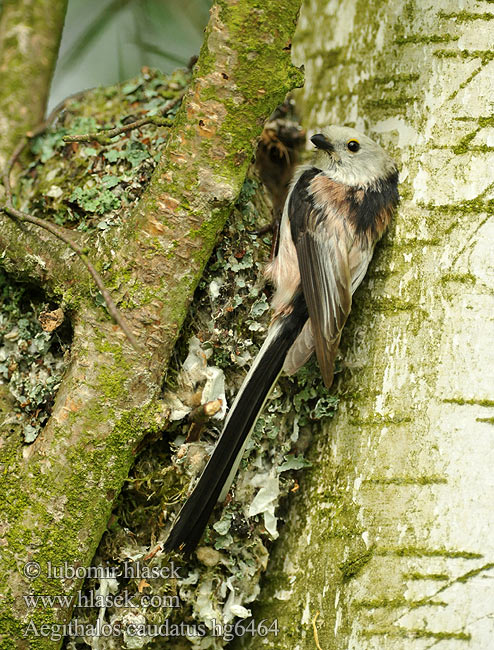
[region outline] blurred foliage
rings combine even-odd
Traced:
[[[68,95],[84,88],[113,84],[136,75],[142,66],[158,68],[162,73],[170,73],[174,68],[186,66],[190,58],[199,52],[212,0],[69,0],[63,36],[50,99],[51,108]]]

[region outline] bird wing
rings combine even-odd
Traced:
[[[296,248],[302,287],[310,318],[316,354],[326,386],[330,386],[333,379],[334,360],[340,340],[342,330],[350,311],[352,302],[352,282],[349,257],[349,252],[355,241],[354,236],[350,233],[343,217],[332,210],[329,202],[322,207],[314,202],[310,193],[306,189],[297,193],[297,199],[289,202],[288,211],[294,244]]]
[[[301,332],[287,354],[284,364],[283,369],[286,374],[292,375],[307,362],[314,352],[315,346],[311,319],[309,318],[305,324]],[[349,252],[349,259],[350,273],[352,280],[352,285],[351,290],[353,294],[360,284],[366,273],[370,261],[372,257],[372,248],[363,250],[356,240]],[[339,341],[331,347],[331,353],[334,356],[338,349]]]

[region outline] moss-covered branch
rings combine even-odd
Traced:
[[[119,285],[119,275],[132,272],[136,279],[133,289],[133,299],[137,308],[130,316],[140,321],[144,311],[147,319],[152,312],[157,324],[146,344],[158,359],[166,359],[174,343],[192,294],[215,242],[241,186],[264,122],[274,108],[282,102],[288,90],[302,83],[301,72],[290,63],[291,34],[294,29],[299,1],[291,0],[280,17],[278,3],[249,0],[234,3],[221,0],[212,7],[210,21],[192,83],[172,130],[159,166],[132,220],[126,226],[126,239],[133,244],[123,251],[114,267]]]
[[[53,295],[61,296],[66,293],[69,286],[80,274],[85,272],[80,261],[74,253],[52,235],[29,224],[20,224],[0,211],[0,250],[2,257],[0,261],[1,266],[10,274],[21,280],[33,282],[42,286]],[[76,241],[83,238],[77,237],[78,233],[71,233]]]
[[[71,362],[57,397],[50,420],[39,439],[21,454],[19,445],[4,459],[2,469],[2,549],[0,591],[4,595],[0,649],[11,648],[14,639],[22,639],[28,622],[56,624],[66,621],[72,607],[30,608],[22,596],[31,593],[73,596],[80,587],[81,580],[50,580],[47,576],[48,562],[76,567],[88,565],[105,527],[111,508],[132,463],[136,447],[145,434],[162,426],[163,416],[159,400],[162,375],[196,285],[219,232],[239,192],[262,124],[290,88],[300,81],[300,74],[289,62],[290,39],[296,22],[298,0],[285,1],[282,14],[277,4],[251,0],[234,2],[221,0],[215,4],[193,80],[152,180],[132,217],[97,246],[101,265],[106,267],[115,293],[128,309],[126,314],[148,353],[139,357],[92,299],[87,282],[73,286],[77,308]],[[59,647],[57,640],[29,635],[29,648],[44,649]],[[31,579],[20,571],[26,560],[39,563],[39,574]]]
[[[45,108],[62,32],[67,0],[42,0],[34,3],[27,0],[4,0],[0,13],[0,165],[2,170],[21,137],[42,120]],[[64,257],[64,248],[45,235],[38,233],[34,229],[17,225],[0,210],[0,249],[2,256],[2,266],[22,277],[29,277],[40,282],[53,281],[52,289],[58,292],[67,275],[64,271],[52,275],[51,267]],[[3,201],[4,191],[0,185],[0,205]],[[67,258],[66,270],[70,264]]]
[[[0,85],[0,166],[3,167],[7,158],[22,135],[42,120],[45,108],[62,32],[67,0],[4,0],[0,14],[0,75],[2,81]]]

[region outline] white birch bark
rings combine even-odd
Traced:
[[[354,307],[342,341],[343,371],[333,389],[340,395],[339,411],[323,437],[313,441],[311,459],[314,464],[290,507],[289,521],[274,552],[257,618],[279,619],[280,634],[261,647],[301,649],[321,647],[325,650],[490,650],[494,645],[494,117],[493,2],[426,0],[368,2],[353,0],[307,0],[299,24],[294,61],[305,64],[307,81],[299,99],[310,134],[329,122],[355,125],[380,141],[400,161],[402,203],[393,227],[378,250],[367,279],[354,298]]]

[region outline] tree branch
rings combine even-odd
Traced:
[[[4,0],[0,17],[0,42],[2,46],[0,65],[0,74],[2,81],[0,88],[0,167],[3,168],[15,145],[28,130],[41,122],[45,109],[52,73],[54,69],[64,21],[67,0],[41,0],[34,2],[27,0]]]
[[[45,109],[52,73],[54,69],[65,16],[66,0],[42,0],[34,3],[29,0],[5,0],[0,13],[0,41],[2,45],[0,55],[0,169],[4,168],[15,147],[28,131],[41,122]],[[62,247],[42,235],[31,235],[28,228],[20,229],[12,223],[11,219],[0,211],[0,240],[2,263],[8,270],[24,277],[29,276],[42,282],[47,281],[53,261],[59,263],[62,258],[67,257]],[[63,281],[68,278],[67,269],[59,269],[58,277],[51,280],[55,292],[60,293]],[[0,203],[4,196],[0,185]]]
[[[72,135],[65,136],[64,141],[68,143],[73,142],[88,142],[95,141],[103,145],[110,143],[112,138],[148,124],[153,124],[157,126],[171,127],[174,121],[165,117],[176,105],[182,101],[184,93],[180,93],[174,99],[167,102],[162,110],[160,115],[147,116],[135,121],[120,127],[116,127],[99,131],[95,133]]]
[[[195,288],[220,231],[239,192],[264,122],[276,106],[282,103],[289,89],[302,83],[302,73],[290,64],[290,36],[299,2],[292,0],[283,21],[279,20],[276,4],[269,3],[260,11],[251,0],[240,1],[235,11],[223,0],[214,4],[201,55],[194,71],[194,80],[176,117],[159,164],[148,188],[132,217],[123,227],[129,245],[119,251],[113,268],[120,274],[132,268],[137,280],[134,296],[136,308],[129,317],[143,323],[151,317],[156,324],[147,344],[160,368],[172,349]],[[275,40],[271,36],[273,23],[279,25]]]

